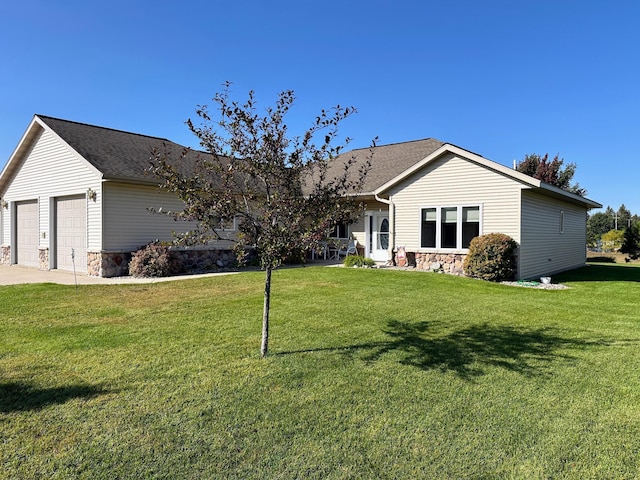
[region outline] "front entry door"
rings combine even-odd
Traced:
[[[371,259],[382,262],[389,259],[388,253],[389,247],[389,219],[387,213],[374,213],[369,218],[370,223],[369,227],[369,239],[368,237]]]

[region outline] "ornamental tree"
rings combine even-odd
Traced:
[[[618,251],[621,247],[623,243],[624,239],[624,232],[621,230],[610,230],[610,231],[602,235],[602,247],[605,252],[613,252]]]
[[[516,170],[572,193],[585,197],[587,193],[586,189],[582,188],[578,183],[572,184],[572,180],[575,173],[576,167],[576,163],[569,163],[563,169],[564,160],[557,155],[550,162],[548,153],[543,156],[534,153],[528,155],[516,166]]]
[[[280,93],[275,104],[259,114],[254,92],[250,90],[247,100],[241,103],[230,98],[230,83],[226,82],[222,91],[214,96],[216,117],[204,105],[196,109],[197,121],[187,120],[187,126],[198,138],[204,152],[183,151],[176,160],[172,151],[155,151],[152,160],[152,170],[161,181],[162,188],[178,196],[185,203],[182,212],[168,212],[177,219],[195,222],[198,226],[184,234],[177,234],[176,242],[182,244],[206,243],[218,238],[223,227],[234,221],[238,232],[235,249],[240,261],[249,249],[254,252],[266,274],[264,293],[261,351],[263,358],[268,354],[269,322],[272,271],[295,253],[318,247],[338,222],[353,222],[364,208],[354,197],[361,189],[370,165],[370,156],[357,162],[354,156],[344,155],[336,158],[350,141],[348,137],[341,141],[337,131],[341,122],[355,113],[355,108],[338,106],[321,112],[300,136],[291,136],[284,118],[295,102],[294,92],[289,90]],[[329,177],[328,168],[330,161],[343,163],[337,176]]]

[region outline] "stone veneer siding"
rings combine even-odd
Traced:
[[[11,261],[11,250],[10,246],[2,246],[0,252],[0,264],[3,264],[10,265]]]
[[[88,271],[88,275],[93,276],[98,276],[107,278],[112,277],[124,276],[128,275],[128,265],[131,258],[131,252],[88,252],[87,255]]]
[[[231,250],[216,250],[198,249],[178,248],[174,250],[181,258],[184,269],[188,272],[209,271],[218,268],[232,267],[235,262],[235,256]],[[129,263],[132,256],[132,252],[88,252],[87,256],[88,266],[88,274],[92,276],[108,277],[129,276]]]
[[[417,270],[426,271],[441,271],[445,273],[456,275],[464,275],[464,271],[463,267],[466,254],[428,253],[419,253],[407,252],[406,256],[407,260],[407,266],[413,267]]]
[[[181,256],[183,267],[186,271],[206,271],[218,268],[224,268],[234,266],[236,259],[234,253],[230,250],[216,250],[194,249],[179,249],[172,250]]]
[[[39,269],[42,270],[49,270],[49,249],[45,247],[46,248],[39,248]]]

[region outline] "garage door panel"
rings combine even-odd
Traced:
[[[74,262],[76,271],[86,272],[87,266],[86,227],[86,201],[84,196],[76,197],[63,197],[56,199],[56,257],[58,269],[70,270],[74,269]]]

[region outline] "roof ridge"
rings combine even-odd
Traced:
[[[166,138],[123,130],[114,128],[97,125],[81,122],[59,118],[46,115],[36,114],[37,117],[43,119],[46,124],[46,119],[64,122],[72,124],[84,126],[98,129],[107,130],[120,133],[153,139],[169,142],[179,145],[175,142]]]
[[[386,144],[376,144],[374,148],[402,145],[414,143],[427,141],[429,140],[444,144],[450,143],[431,137],[427,137],[427,138],[412,140],[394,142]],[[370,146],[366,147],[355,148],[347,151],[347,152],[351,151],[366,150],[373,147]]]

